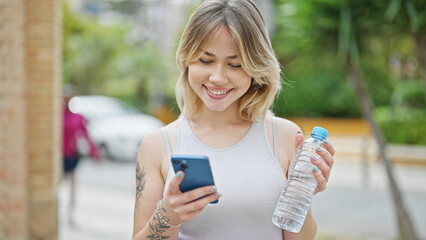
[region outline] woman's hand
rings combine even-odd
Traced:
[[[335,150],[331,143],[330,143],[326,140],[325,139],[322,143],[323,147],[319,147],[315,150],[317,154],[322,158],[320,159],[319,159],[315,157],[311,158],[311,162],[316,166],[313,170],[313,174],[318,184],[315,190],[315,194],[319,192],[323,191],[326,189],[326,185],[329,179],[330,173],[334,163],[334,159],[333,157],[335,153]]]
[[[318,148],[314,151],[322,158],[320,159],[313,157],[311,161],[315,166],[313,170],[313,174],[318,184],[315,190],[314,194],[324,191],[326,189],[326,185],[329,179],[330,173],[334,163],[334,159],[333,157],[335,153],[335,149],[334,149],[333,145],[326,140],[322,142],[323,148]],[[303,135],[300,131],[296,134],[295,145],[295,153],[297,153],[299,147],[304,141]]]
[[[99,149],[93,142],[89,140],[90,148],[90,154],[91,158],[95,160],[95,161],[99,161],[100,159]]]
[[[184,171],[179,171],[172,179],[166,192],[163,201],[163,214],[167,217],[170,224],[177,224],[189,221],[197,215],[211,202],[216,200],[220,198],[222,195],[217,192],[217,188],[214,186],[208,186],[197,188],[193,190],[182,193],[179,188],[179,185],[182,181],[184,177]]]

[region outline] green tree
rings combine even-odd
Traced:
[[[104,26],[100,24],[95,20],[87,16],[71,12],[65,3],[63,9],[63,76],[64,82],[74,84],[83,94],[96,93],[100,92],[104,83],[110,79],[114,72],[114,68],[113,64],[115,59],[123,48],[124,37],[127,30],[125,27],[116,25],[112,26]]]
[[[115,96],[125,100],[145,111],[151,111],[150,104],[155,103],[158,89],[164,86],[169,79],[169,67],[165,67],[167,60],[161,59],[157,45],[151,42],[140,42],[132,41],[131,36],[132,26],[124,24],[103,25],[93,18],[82,14],[75,13],[69,10],[66,4],[64,4],[63,13],[63,81],[76,86],[79,94],[101,94]],[[168,87],[166,93],[170,92]]]
[[[416,50],[418,60],[421,72],[423,78],[424,88],[424,99],[426,104],[426,2],[421,0],[391,0],[385,13],[385,19],[392,24],[388,25],[390,26],[393,34],[399,36],[404,35],[408,35],[412,36]]]

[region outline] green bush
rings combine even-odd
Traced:
[[[345,73],[336,58],[329,56],[324,56],[318,57],[299,58],[295,60],[284,69],[285,83],[283,89],[274,106],[274,111],[276,115],[288,117],[290,116],[297,117],[360,117],[360,112],[357,103],[356,97],[346,78]]]
[[[392,101],[393,105],[406,107],[422,109],[426,108],[426,105],[424,96],[425,94],[422,79],[408,79],[410,80],[405,80],[397,84],[397,85],[392,96]]]
[[[386,107],[380,107],[375,109],[375,117],[385,136],[387,142],[391,143],[402,144],[407,144],[426,145],[426,110],[424,109],[395,108]]]

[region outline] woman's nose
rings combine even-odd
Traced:
[[[225,74],[223,66],[219,66],[221,65],[219,63],[218,65],[211,74],[209,78],[209,81],[213,83],[219,84],[223,84],[227,83],[227,79],[228,81],[226,74]]]

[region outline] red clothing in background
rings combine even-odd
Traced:
[[[90,148],[90,154],[94,159],[98,159],[98,150],[95,144],[90,140],[86,127],[86,121],[83,116],[73,113],[66,107],[64,111],[63,122],[63,155],[67,158],[71,158],[78,157],[77,139],[81,137],[85,138],[89,144]]]

